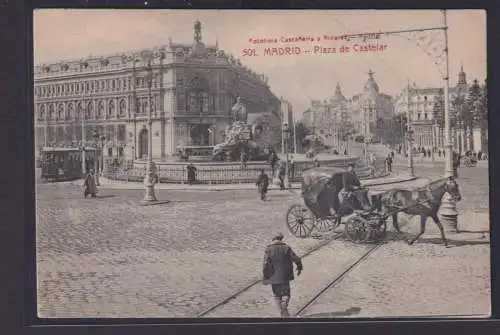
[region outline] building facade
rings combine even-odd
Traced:
[[[321,133],[338,133],[340,129],[348,129],[361,134],[371,134],[374,127],[378,119],[386,120],[392,118],[394,114],[394,108],[392,96],[379,92],[379,88],[374,78],[374,73],[370,70],[368,73],[368,78],[364,86],[362,93],[354,95],[352,98],[348,99],[342,94],[340,85],[337,84],[336,89],[333,95],[328,101],[312,100],[311,105],[303,114],[303,121],[306,125],[314,128]]]
[[[402,90],[397,96],[395,100],[395,108],[396,114],[406,115],[411,122],[413,133],[413,147],[429,149],[435,148],[444,149],[444,131],[442,121],[444,115],[434,113],[434,104],[443,98],[443,89],[439,87],[435,88],[422,88],[413,83]],[[452,103],[458,97],[467,98],[469,87],[466,80],[466,76],[462,66],[456,85],[449,88],[450,98],[450,110],[453,116],[457,112]],[[472,137],[467,135],[463,129],[454,127],[452,131],[452,143],[455,150],[462,151],[472,149]]]
[[[328,133],[337,127],[340,127],[350,122],[350,116],[348,112],[348,101],[342,93],[340,84],[337,83],[335,91],[329,100],[312,100],[311,105],[303,114],[302,122],[307,126],[315,129],[322,133]]]
[[[169,38],[168,44],[142,51],[35,66],[35,126],[37,147],[48,146],[81,146],[83,140],[87,146],[95,144],[92,136],[95,130],[105,136],[104,151],[109,156],[122,156],[137,159],[147,156],[148,141],[147,123],[150,110],[152,121],[152,143],[154,159],[161,159],[173,154],[179,145],[209,146],[221,142],[226,128],[232,121],[230,109],[238,96],[245,105],[251,122],[268,122],[271,129],[280,128],[280,100],[272,93],[264,75],[256,73],[242,65],[240,61],[220,50],[217,43],[213,46],[207,46],[202,42],[201,24],[198,20],[194,26],[194,39],[192,43],[184,44],[173,43]],[[151,65],[152,75],[147,72],[148,61]]]
[[[380,92],[379,87],[374,78],[374,73],[370,69],[368,73],[368,78],[363,88],[363,92],[352,97],[349,101],[348,107],[351,117],[355,132],[369,136],[371,135],[378,120],[392,120],[394,113],[394,109],[393,98],[389,95]]]

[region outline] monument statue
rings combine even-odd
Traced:
[[[259,159],[266,160],[269,153],[269,142],[264,134],[264,130],[261,124],[248,125],[248,112],[240,97],[238,97],[236,102],[231,109],[232,122],[225,129],[223,142],[215,145],[213,149],[213,154],[214,160],[228,160],[233,161],[241,158],[243,150],[249,159]]]
[[[237,97],[237,102],[233,105],[231,110],[233,122],[242,122],[246,125],[247,119],[247,111],[245,106],[242,102],[240,97]]]

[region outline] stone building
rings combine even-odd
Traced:
[[[221,142],[226,128],[231,121],[231,108],[238,96],[247,108],[248,118],[255,122],[269,123],[266,129],[280,129],[280,100],[271,91],[266,77],[247,68],[238,60],[219,49],[217,42],[211,46],[202,43],[201,24],[198,20],[194,26],[194,38],[192,43],[181,44],[172,42],[169,37],[168,44],[141,51],[40,65],[35,67],[35,126],[37,147],[46,146],[80,146],[82,142],[82,130],[87,145],[94,145],[92,135],[95,130],[106,137],[104,152],[109,156],[124,156],[128,158],[143,158],[147,155],[148,139],[147,121],[150,101],[152,113],[152,147],[154,159],[161,159],[173,154],[179,145],[209,146]],[[152,73],[150,90],[147,68],[148,61],[151,62]]]
[[[339,83],[337,83],[335,91],[329,100],[312,100],[311,105],[303,114],[302,122],[307,126],[315,129],[323,133],[329,133],[333,129],[342,125],[350,122],[350,116],[347,109],[347,100],[343,94]]]
[[[340,85],[337,84],[336,89],[333,95],[328,101],[312,100],[310,108],[303,113],[303,122],[307,125],[314,128],[318,131],[324,133],[338,133],[340,128],[352,130],[357,133],[364,134],[371,134],[374,126],[378,119],[392,119],[394,112],[393,101],[391,96],[380,92],[378,85],[373,77],[374,73],[370,70],[368,73],[368,79],[365,84],[362,93],[354,95],[352,98],[348,99],[342,94]]]
[[[362,93],[354,95],[348,102],[348,106],[355,132],[362,134],[372,134],[373,130],[379,119],[386,121],[392,119],[394,114],[394,109],[393,98],[389,95],[380,92],[379,87],[374,78],[374,73],[370,69],[368,73],[368,78],[364,86]]]
[[[433,87],[421,88],[414,83],[404,89],[399,93],[395,99],[395,110],[396,114],[400,114],[407,115],[411,121],[413,131],[414,147],[422,147],[428,149],[437,148],[444,149],[444,130],[439,120],[435,119],[434,110],[434,105],[436,101],[443,98],[443,89],[440,87]],[[450,110],[452,115],[456,112],[452,103],[459,95],[466,100],[468,94],[469,86],[466,79],[466,74],[462,67],[458,75],[458,79],[455,86],[449,88],[450,98]],[[471,136],[466,136],[465,131],[459,128],[452,129],[452,141],[455,150],[462,151],[467,148],[471,148]],[[438,115],[441,119],[444,115]]]

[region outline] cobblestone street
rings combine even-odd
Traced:
[[[278,230],[285,232],[285,239],[300,255],[322,242],[315,239],[298,239],[291,236],[285,228],[284,215],[290,205],[299,201],[299,192],[292,194],[272,191],[268,202],[261,202],[254,190],[209,192],[176,191],[158,190],[158,198],[172,200],[169,204],[146,207],[137,206],[144,193],[140,190],[102,190],[97,199],[82,199],[81,189],[73,185],[45,184],[37,186],[37,239],[39,316],[44,317],[191,317],[260,277],[263,249],[270,241],[271,234]],[[389,241],[372,254],[306,311],[305,316],[333,313],[359,307],[359,316],[376,316],[489,313],[489,244],[453,243],[450,249],[434,242],[436,234],[433,222],[429,227],[421,242],[411,247],[401,241]],[[304,258],[304,273],[294,281],[291,311],[311,297],[331,279],[342,272],[366,250],[367,246],[353,244],[340,239]],[[269,287],[260,284],[208,316],[277,316]],[[463,198],[458,207],[461,214],[486,213],[488,208],[487,168],[478,167],[473,169],[462,169],[459,181]],[[441,170],[417,168],[416,173],[431,177],[440,175]],[[404,229],[412,234],[416,233],[420,226],[415,221]],[[459,239],[451,234],[450,240]]]

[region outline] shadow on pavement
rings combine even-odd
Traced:
[[[455,247],[473,245],[489,245],[490,243],[489,239],[479,240],[456,240],[450,239],[447,237],[448,246],[451,247]],[[442,241],[440,237],[439,238],[435,237],[437,238],[421,238],[414,243],[418,244],[416,243],[438,244],[443,245]]]
[[[329,318],[343,316],[350,316],[359,314],[361,310],[361,308],[357,307],[352,307],[342,311],[338,311],[321,313],[317,313],[303,316],[305,318]]]

